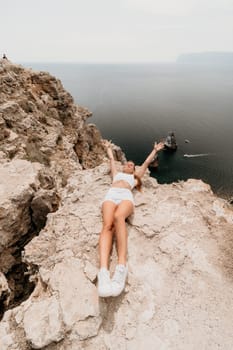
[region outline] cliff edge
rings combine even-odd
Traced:
[[[96,290],[98,259],[98,238],[101,227],[101,201],[110,184],[109,164],[102,154],[101,162],[85,169],[77,159],[74,163],[73,156],[62,164],[67,174],[65,184],[51,186],[52,180],[56,184],[58,177],[49,178],[48,173],[53,175],[51,163],[59,162],[58,156],[45,163],[17,157],[11,159],[4,157],[0,169],[2,201],[0,215],[1,251],[7,258],[1,260],[0,289],[1,301],[6,307],[0,326],[0,350],[18,350],[41,349],[45,350],[118,349],[122,350],[159,349],[183,350],[190,349],[233,349],[232,323],[233,293],[233,241],[232,234],[233,212],[231,206],[225,201],[215,196],[208,185],[199,180],[194,179],[169,185],[161,185],[147,174],[144,179],[142,193],[135,191],[135,213],[128,221],[128,252],[129,274],[125,292],[117,298],[99,298]],[[34,284],[28,290],[28,295],[17,305],[12,304],[10,310],[6,306],[12,298],[8,275],[16,247],[23,237],[27,237],[22,247],[22,260],[25,275],[29,276],[28,284]],[[116,263],[116,253],[114,246],[111,263],[112,272]],[[41,209],[47,206],[51,206],[40,216]]]

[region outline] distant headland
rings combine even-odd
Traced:
[[[200,52],[196,53],[190,53],[182,54],[177,58],[176,62],[179,63],[195,63],[222,64],[233,64],[233,52]]]

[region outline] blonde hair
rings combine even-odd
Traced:
[[[140,177],[136,174],[135,173],[133,174],[136,181],[137,181],[137,185],[134,187],[139,191],[141,191],[142,187],[142,181]],[[127,162],[132,162],[134,165],[134,172],[135,170],[135,165],[134,161],[130,160]]]
[[[134,187],[139,191],[141,191],[142,185],[142,181],[140,177],[134,173],[134,177],[137,181],[137,185]]]

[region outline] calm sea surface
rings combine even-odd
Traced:
[[[124,64],[120,65],[90,64],[34,64],[23,64],[34,69],[47,71],[59,78],[65,87],[72,95],[76,103],[88,107],[93,113],[93,117],[89,119],[89,123],[95,123],[101,132],[103,137],[111,140],[116,144],[120,145],[128,158],[140,164],[151,150],[154,142],[163,139],[170,130],[175,132],[178,144],[178,150],[173,154],[169,154],[163,151],[159,154],[159,169],[152,172],[152,176],[156,177],[159,183],[165,183],[192,178],[201,179],[210,184],[213,190],[220,195],[228,197],[233,196],[233,66],[217,66],[181,64]],[[184,158],[184,153],[192,156]],[[185,139],[189,139],[190,143],[185,143]]]

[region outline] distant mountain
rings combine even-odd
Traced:
[[[178,57],[176,62],[181,63],[199,63],[220,64],[233,64],[233,52],[202,52],[198,53],[194,53],[182,54]]]

